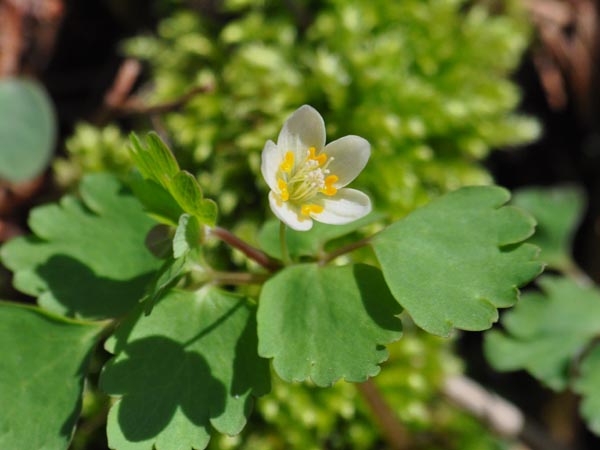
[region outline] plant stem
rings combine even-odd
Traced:
[[[138,99],[134,98],[130,98],[121,104],[113,106],[112,108],[115,113],[122,115],[153,115],[166,113],[179,110],[194,97],[200,94],[210,92],[214,90],[214,86],[210,85],[200,85],[192,88],[180,97],[165,103],[153,105],[147,105]]]
[[[261,284],[265,282],[270,276],[266,274],[260,274],[244,272],[225,272],[215,271],[211,273],[211,280],[218,284],[232,285],[249,284]]]
[[[325,265],[340,256],[351,252],[357,249],[367,246],[370,242],[371,237],[367,237],[344,246],[324,255],[319,262],[320,265]]]
[[[289,254],[287,246],[286,231],[286,227],[284,223],[285,222],[280,222],[280,233],[279,233],[281,249],[282,257],[283,260],[285,265],[289,265],[291,263]]]
[[[260,250],[252,246],[236,236],[228,230],[217,226],[211,229],[210,234],[214,235],[225,242],[229,245],[239,250],[249,258],[253,260],[263,267],[272,272],[278,270],[280,267],[280,263],[270,257]]]
[[[408,437],[409,435],[404,425],[400,422],[372,379],[368,379],[365,383],[356,383],[355,385],[363,397],[369,407],[380,427],[384,438],[393,450],[404,450],[412,448]]]

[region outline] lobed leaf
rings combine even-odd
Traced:
[[[145,314],[150,315],[154,306],[171,288],[175,287],[181,278],[189,271],[188,264],[188,259],[185,255],[178,258],[169,257],[164,262],[152,281],[148,286],[146,296],[141,300],[144,305]]]
[[[173,248],[173,257],[176,259],[183,257],[193,249],[199,248],[201,233],[200,225],[196,217],[188,214],[181,214],[172,244]]]
[[[172,291],[155,306],[152,316],[144,317],[138,315],[122,325],[107,344],[107,349],[116,356],[106,364],[101,375],[101,387],[109,394],[118,398],[109,413],[107,430],[110,448],[121,450],[180,450],[205,448],[210,438],[211,427],[222,433],[233,435],[241,431],[252,408],[253,398],[268,393],[270,386],[268,362],[257,355],[255,308],[248,300],[232,293],[210,288],[205,288],[197,292]]]
[[[169,193],[157,183],[151,180],[144,179],[138,174],[133,173],[129,180],[129,184],[134,194],[144,206],[147,213],[157,221],[172,226],[177,226],[179,217],[185,212],[181,207]]]
[[[149,133],[146,138],[146,146],[144,147],[136,135],[132,132],[131,137],[133,159],[145,181],[133,179],[133,190],[151,214],[155,215],[159,220],[171,224],[177,224],[181,213],[185,212],[196,217],[201,224],[214,225],[217,217],[217,206],[212,200],[204,199],[201,188],[195,177],[188,172],[180,170],[176,160],[168,148],[156,133]]]
[[[177,162],[171,152],[156,133],[151,132],[147,134],[146,141],[147,148],[144,147],[137,136],[133,132],[130,136],[132,144],[132,154],[134,161],[144,178],[152,179],[158,182],[165,187],[168,183],[180,170]]]
[[[571,254],[572,241],[577,227],[582,218],[584,212],[585,200],[584,194],[579,188],[565,186],[553,189],[545,188],[533,188],[521,189],[515,193],[512,203],[530,212],[538,222],[535,234],[527,241],[541,248],[540,259],[553,268],[561,270],[569,270],[573,265]]]
[[[74,321],[50,314],[37,308],[6,302],[0,302],[0,350],[2,354],[2,368],[0,372],[0,404],[2,408],[0,415],[0,449],[58,450],[67,449],[81,409],[81,397],[88,358],[102,328],[99,324]]]
[[[357,265],[321,267],[315,264],[302,264],[285,268],[266,283],[261,292],[257,319],[258,323],[259,353],[262,357],[272,358],[275,371],[285,381],[302,381],[310,378],[317,386],[328,386],[341,378],[353,382],[360,382],[379,373],[379,364],[387,359],[387,351],[383,345],[398,340],[401,336],[401,321],[396,316],[402,311],[391,296],[379,270],[371,266]]]
[[[124,187],[115,177],[104,174],[88,175],[82,182],[80,189],[82,200],[67,195],[58,203],[35,208],[30,215],[29,224],[35,235],[14,239],[2,247],[0,254],[5,265],[15,272],[14,284],[17,289],[33,296],[39,296],[38,303],[42,307],[60,314],[91,319],[100,319],[119,316],[130,310],[144,294],[145,287],[161,264],[144,245],[145,236],[155,223],[143,212],[141,204]]]
[[[509,200],[509,193],[501,187],[465,187],[446,195],[415,211],[402,220],[391,225],[373,238],[372,243],[386,280],[394,297],[409,313],[418,326],[433,334],[447,337],[453,328],[469,330],[485,330],[499,318],[497,309],[512,306],[518,299],[518,287],[528,282],[542,271],[542,264],[536,261],[537,247],[521,243],[533,233],[535,222],[531,216],[513,207],[502,206]]]
[[[543,293],[526,293],[517,306],[504,317],[502,322],[507,332],[493,331],[486,334],[484,348],[487,359],[497,370],[513,370],[524,369],[553,389],[559,390],[567,387],[571,362],[600,331],[600,291],[592,287],[583,287],[568,278],[549,276],[544,276],[538,281]]]
[[[19,79],[5,79],[0,81],[0,178],[13,182],[26,181],[39,175],[46,167],[51,157],[55,142],[56,134],[56,119],[54,109],[51,101],[43,86],[34,81]]]

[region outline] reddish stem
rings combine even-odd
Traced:
[[[215,227],[211,229],[211,234],[217,237],[231,246],[239,250],[249,258],[253,260],[263,267],[270,271],[274,271],[280,268],[281,266],[279,262],[271,258],[265,253],[249,244],[236,236],[228,230],[220,227]]]

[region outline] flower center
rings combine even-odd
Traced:
[[[301,206],[300,210],[302,214],[307,216],[311,213],[317,214],[323,211],[323,207],[309,202],[319,193],[329,196],[335,195],[338,189],[332,185],[339,180],[338,176],[331,174],[328,166],[334,158],[324,153],[316,154],[316,147],[310,147],[307,151],[304,159],[300,161],[295,161],[295,154],[291,151],[286,152],[284,159],[279,168],[278,175],[278,186],[280,199],[285,202],[289,201]]]

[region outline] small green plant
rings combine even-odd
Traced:
[[[103,366],[99,387],[114,399],[107,421],[109,447],[121,450],[204,449],[215,432],[233,436],[243,430],[255,400],[271,391],[271,369],[284,382],[308,381],[325,388],[342,379],[357,384],[377,375],[388,354],[385,346],[402,338],[402,314],[409,316],[420,328],[434,335],[447,336],[455,329],[479,331],[489,328],[498,316],[498,309],[515,305],[519,287],[539,274],[543,265],[536,260],[537,247],[523,242],[533,234],[535,222],[529,214],[506,204],[510,194],[496,186],[464,187],[439,198],[392,224],[385,216],[369,217],[365,208],[359,210],[341,192],[366,163],[353,160],[354,167],[327,164],[332,154],[344,163],[344,152],[364,151],[365,141],[355,138],[338,141],[338,147],[323,148],[325,133],[315,111],[304,106],[285,122],[276,147],[268,143],[263,158],[265,176],[273,191],[275,212],[286,206],[280,233],[262,232],[262,248],[256,248],[218,225],[217,203],[205,198],[196,178],[181,168],[166,145],[153,133],[143,143],[132,135],[132,154],[138,170],[126,185],[110,174],[84,177],[79,198],[67,196],[58,204],[36,208],[29,219],[34,236],[18,238],[4,245],[0,253],[4,264],[15,272],[15,287],[39,298],[38,307],[26,307],[8,302],[0,303],[1,342],[12,342],[19,352],[9,355],[0,380],[0,401],[11,406],[11,414],[1,423],[0,448],[21,448],[24,441],[32,448],[67,448],[79,412],[82,389],[91,352],[106,337],[105,348],[113,357]],[[252,263],[241,265],[215,257],[214,241],[222,241],[243,254]],[[373,220],[382,230],[357,241],[354,232]],[[335,222],[339,224],[315,224],[304,232],[284,227],[310,220]],[[330,168],[334,181],[315,181],[305,171],[318,172]],[[38,410],[36,432],[32,434],[29,421],[19,419]],[[22,383],[22,360],[27,360],[28,382]],[[317,162],[308,165],[298,156],[291,162],[288,151]],[[287,187],[272,181],[273,174],[283,177]],[[305,201],[323,208],[303,208]],[[53,395],[40,403],[39,398],[50,391]]]

